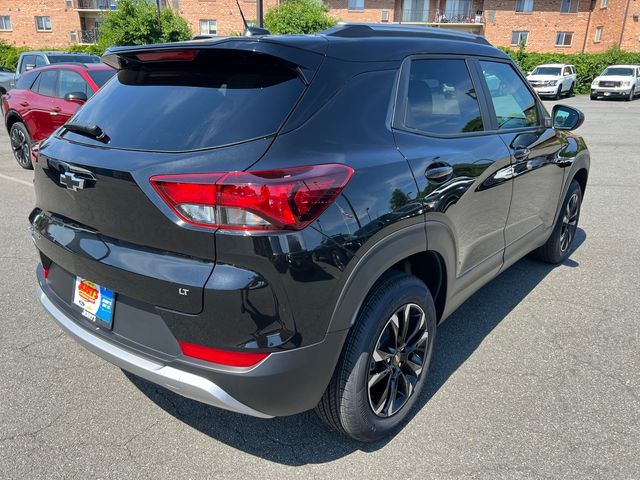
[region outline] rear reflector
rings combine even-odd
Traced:
[[[145,52],[136,54],[137,59],[143,62],[170,61],[193,61],[198,54],[198,50],[192,49],[188,49],[184,50],[173,50],[161,51]]]
[[[353,168],[340,164],[327,164],[256,172],[232,172],[224,174],[179,174],[153,176],[149,181],[161,197],[181,219],[193,225],[250,231],[273,230],[300,230],[316,219],[338,196],[353,174]]]
[[[247,367],[255,365],[267,357],[270,353],[257,353],[230,351],[216,349],[200,345],[179,341],[179,345],[184,355],[206,361],[223,365],[241,367]]]

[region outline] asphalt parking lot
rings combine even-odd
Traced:
[[[88,352],[62,333],[39,305],[34,294],[36,255],[26,228],[26,218],[33,205],[32,172],[21,170],[13,159],[4,127],[0,131],[0,387],[0,478],[320,478],[621,478],[640,478],[640,182],[640,102],[593,101],[581,96],[561,101],[582,108],[587,118],[580,130],[591,150],[592,164],[575,250],[564,264],[555,268],[525,258],[478,292],[440,327],[427,388],[413,420],[393,439],[379,444],[359,445],[328,430],[311,412],[287,418],[261,420],[226,412],[191,401],[130,376]]]

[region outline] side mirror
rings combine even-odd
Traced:
[[[26,64],[24,70],[24,71],[28,71],[33,69],[35,68],[35,64]]]
[[[554,105],[552,112],[553,128],[559,130],[568,130],[566,131],[574,130],[580,127],[584,121],[584,114],[579,110],[569,106],[563,105]]]
[[[85,103],[88,99],[86,94],[83,92],[75,91],[77,92],[70,92],[66,94],[65,94],[64,98],[65,100],[81,104]]]
[[[534,72],[530,71],[527,73],[527,76],[533,75],[531,74]]]

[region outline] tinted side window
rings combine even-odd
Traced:
[[[56,87],[58,72],[55,70],[46,70],[48,71],[41,72],[38,83],[37,88],[37,92],[42,95],[52,97],[56,97]]]
[[[28,66],[31,70],[31,68],[35,68],[35,56],[33,55],[24,55],[22,63],[20,67],[20,73],[24,72],[27,68]]]
[[[70,70],[62,70],[59,72],[58,89],[58,95],[60,98],[64,98],[66,94],[73,92],[80,92],[84,93],[89,97],[88,91],[90,90],[87,83],[78,73]]]
[[[475,90],[465,61],[461,59],[423,59],[413,61],[411,65],[409,85],[407,94],[405,116],[403,122],[406,127],[428,133],[439,134],[457,134],[467,132],[483,131],[483,123]]]
[[[538,125],[538,112],[535,98],[510,64],[487,61],[481,61],[480,63],[491,97],[497,120],[498,129],[522,128]]]
[[[31,89],[38,75],[38,72],[27,72],[19,77],[14,88],[26,90],[27,89]]]
[[[39,55],[35,57],[35,66],[38,67],[44,66],[47,65],[47,64],[43,56]]]

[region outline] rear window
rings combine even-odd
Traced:
[[[98,92],[78,113],[72,120],[76,123],[99,126],[110,138],[109,146],[115,148],[163,151],[185,151],[218,147],[274,134],[292,110],[304,89],[304,84],[291,64],[272,56],[257,53],[240,51],[201,50],[193,61],[140,63],[132,61]],[[94,144],[94,140],[66,131],[63,136],[79,142]]]
[[[93,55],[49,55],[48,57],[50,64],[67,63],[101,63],[100,57]]]
[[[107,81],[115,75],[115,70],[88,70],[88,74],[91,78],[96,84],[99,88],[103,86]]]

